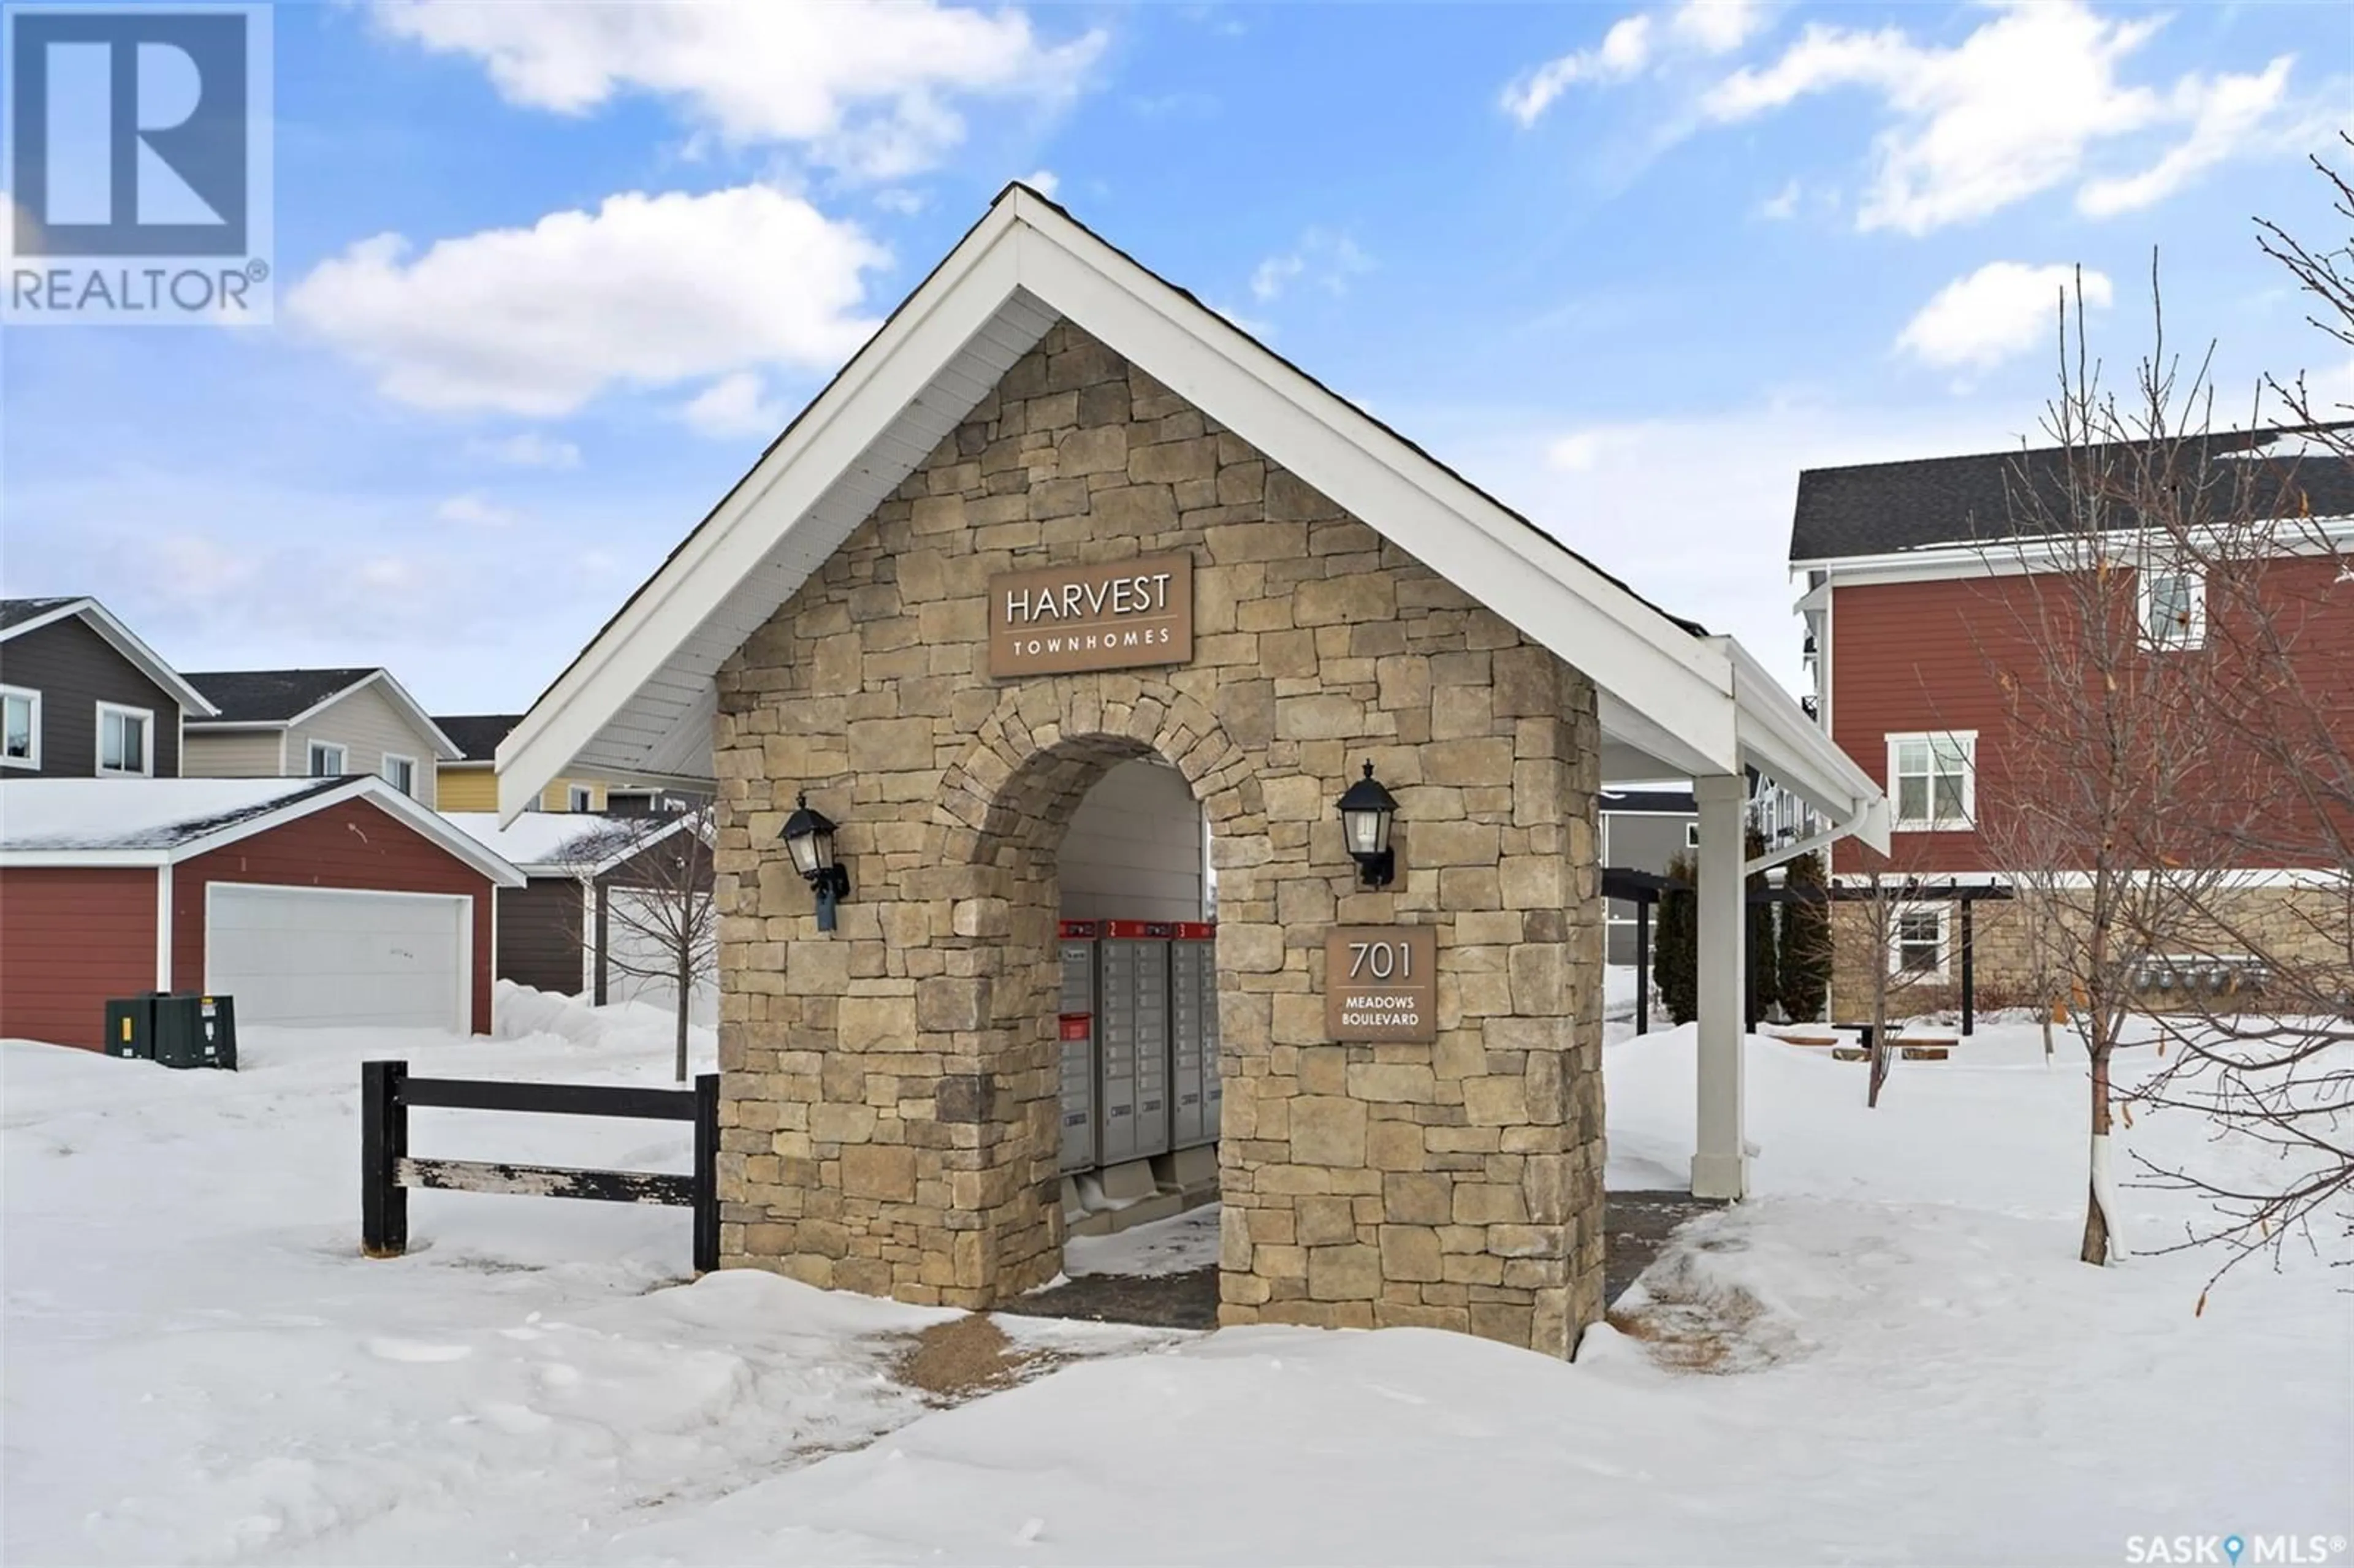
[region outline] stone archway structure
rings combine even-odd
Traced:
[[[716,744],[721,802],[723,1255],[815,1282],[970,1308],[994,1305],[1052,1277],[1060,1264],[1054,1030],[1055,852],[1078,799],[1114,763],[1154,752],[1178,768],[1211,813],[1219,884],[1222,1320],[1451,1327],[1564,1355],[1601,1308],[1602,1120],[1596,689],[1587,677],[1071,323],[1057,323],[719,671]],[[991,681],[984,673],[986,583],[1010,567],[1099,563],[1183,552],[1193,558],[1194,648],[1182,664]],[[1335,926],[1430,926],[1437,963],[1435,1040],[1337,1041],[1326,1030],[1324,939]],[[776,832],[802,789],[840,827],[854,885],[834,934],[819,933]],[[1399,796],[1399,877],[1386,888],[1360,886],[1332,803],[1365,760]]]

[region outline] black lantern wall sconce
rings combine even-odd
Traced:
[[[1365,887],[1386,887],[1394,878],[1394,858],[1391,842],[1391,828],[1398,802],[1373,775],[1373,764],[1369,760],[1363,764],[1363,777],[1351,785],[1338,801],[1346,847],[1357,863],[1360,878]]]
[[[781,833],[796,870],[809,882],[815,894],[819,930],[832,933],[836,927],[837,901],[849,895],[852,888],[848,872],[836,859],[835,843],[836,825],[821,812],[809,808],[805,793],[798,796],[796,810],[786,820]]]

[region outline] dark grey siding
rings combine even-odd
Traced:
[[[80,618],[75,615],[0,642],[0,683],[40,692],[40,777],[93,777],[97,771],[97,704],[101,701],[150,710],[154,715],[153,770],[155,777],[179,777],[180,710],[176,697],[154,683]],[[0,778],[27,776],[24,770],[0,769]]]
[[[564,877],[532,878],[523,889],[503,888],[497,892],[497,978],[542,990],[575,996],[582,991],[583,966],[580,885],[575,878]]]

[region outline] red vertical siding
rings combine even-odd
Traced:
[[[153,868],[80,868],[0,867],[0,1034],[95,1050],[103,1048],[104,1002],[111,998],[133,996],[155,988],[157,874]]]
[[[487,1034],[492,1028],[493,886],[487,877],[376,807],[362,801],[347,801],[186,861],[175,867],[173,935],[174,989],[191,990],[204,985],[206,890],[213,882],[461,895],[472,897],[472,1029]]]

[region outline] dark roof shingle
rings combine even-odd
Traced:
[[[1790,547],[1793,563],[1893,553],[1946,546],[1996,543],[2054,531],[2042,518],[2065,514],[2066,449],[2045,448],[1804,471],[1799,477]],[[2260,516],[2354,515],[2354,464],[2340,457],[2260,452],[2282,432],[2259,430],[2206,437],[2204,457],[2217,473],[2230,475]],[[2090,461],[2105,461],[2109,449],[2081,449]],[[2129,514],[2118,512],[2117,526],[2131,526]]]
[[[189,721],[189,726],[274,723],[289,720],[380,672],[376,667],[334,669],[184,673],[185,678],[220,710],[217,717]]]
[[[433,721],[462,753],[465,761],[488,761],[493,758],[497,746],[520,721],[523,715],[434,715]]]
[[[46,615],[63,606],[80,602],[80,596],[60,596],[56,597],[0,599],[0,630],[5,630]]]

